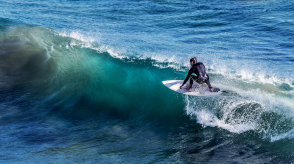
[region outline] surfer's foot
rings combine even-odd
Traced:
[[[192,92],[192,88],[191,89],[190,87],[189,92]]]
[[[218,88],[212,88],[214,87],[210,88],[210,91],[213,92],[219,92],[221,90]]]
[[[204,88],[205,84],[205,83],[203,83],[202,85]]]
[[[215,91],[215,88],[212,87],[211,89],[210,87],[210,91],[213,92]]]

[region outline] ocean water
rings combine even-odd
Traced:
[[[123,0],[54,0],[42,1],[0,0],[0,163],[209,163],[294,163],[294,64],[294,0],[196,0]],[[186,78],[190,57],[195,57],[205,65],[213,86],[230,91],[215,97],[190,97],[171,91],[161,83],[166,80],[180,80]]]

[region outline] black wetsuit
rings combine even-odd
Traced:
[[[209,88],[213,88],[212,87],[209,81],[209,77],[206,73],[204,64],[200,62],[199,62],[195,64],[194,64],[190,70],[189,71],[187,76],[182,85],[184,85],[188,80],[190,77],[190,88],[191,88],[193,84],[193,80],[194,80],[198,83],[201,84],[205,83],[207,84]],[[194,73],[196,74],[196,76],[191,74]]]

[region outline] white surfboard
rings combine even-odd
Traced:
[[[188,86],[189,81],[180,89],[181,84],[182,86],[183,80],[169,80],[167,81],[162,81],[163,84],[170,89],[179,93],[181,93],[186,95],[197,96],[215,96],[221,94],[222,92],[221,90],[217,92],[210,92],[208,86],[205,84],[203,87],[202,85],[195,82],[193,84],[192,88],[192,92],[190,92],[187,86]]]

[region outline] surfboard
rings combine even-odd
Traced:
[[[217,92],[210,92],[208,86],[205,84],[204,86],[195,82],[193,84],[192,88],[192,92],[189,91],[188,86],[189,81],[180,89],[181,84],[182,86],[183,80],[169,80],[167,81],[162,81],[163,84],[170,89],[176,92],[187,95],[194,96],[216,96],[222,93],[223,91],[221,90]]]

